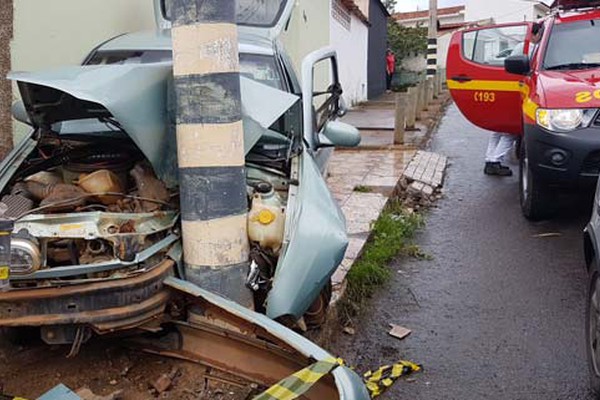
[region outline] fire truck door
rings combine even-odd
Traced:
[[[524,77],[507,73],[504,68],[504,60],[512,55],[527,54],[529,47],[530,22],[521,24],[501,25],[456,32],[452,37],[447,60],[447,82],[452,96],[460,110],[469,121],[482,128],[492,131],[515,134],[522,134],[522,92],[526,90],[521,82]]]

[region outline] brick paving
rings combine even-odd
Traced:
[[[335,152],[330,162],[328,184],[332,193],[340,205],[347,221],[348,233],[350,241],[344,260],[332,279],[335,291],[340,289],[347,273],[359,255],[371,232],[372,224],[379,216],[390,198],[395,193],[400,178],[417,151],[413,149],[391,149],[387,150],[345,150]]]

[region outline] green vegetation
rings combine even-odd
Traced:
[[[362,185],[360,185],[353,188],[354,192],[365,193],[369,193],[373,192],[373,189],[371,187]]]
[[[388,22],[388,38],[389,46],[395,54],[397,64],[400,65],[403,59],[427,53],[427,28],[413,28],[405,27],[400,25],[390,18]]]
[[[417,247],[408,242],[423,225],[423,218],[419,215],[412,212],[407,212],[399,201],[391,204],[374,224],[371,240],[367,243],[361,256],[355,263],[347,276],[347,289],[344,297],[340,303],[340,316],[347,321],[360,311],[365,301],[373,295],[378,288],[386,283],[392,277],[392,271],[387,265],[399,254],[404,254],[421,258],[427,258]]]

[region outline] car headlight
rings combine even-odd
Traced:
[[[589,126],[597,110],[593,109],[537,109],[536,120],[538,125],[550,131],[557,132],[569,132],[580,128],[584,128]]]

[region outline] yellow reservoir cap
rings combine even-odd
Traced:
[[[266,225],[268,225],[272,223],[276,219],[276,215],[272,212],[269,210],[261,210],[258,216],[258,220],[261,224]]]

